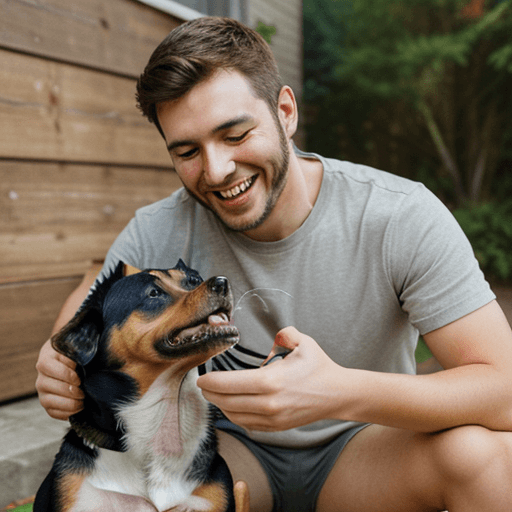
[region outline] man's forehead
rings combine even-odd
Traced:
[[[223,71],[198,84],[180,99],[160,103],[156,106],[158,118],[166,134],[167,142],[171,144],[176,140],[189,138],[196,135],[199,130],[211,133],[227,127],[231,124],[239,124],[241,119],[250,117],[254,119],[263,108],[268,108],[264,101],[256,96],[246,79],[240,73],[231,71]]]

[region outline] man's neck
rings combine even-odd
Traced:
[[[293,234],[304,222],[311,213],[319,194],[323,175],[323,166],[319,160],[299,157],[292,151],[290,155],[289,172],[286,184],[272,212],[262,225],[243,234],[256,241],[269,242],[281,240]]]

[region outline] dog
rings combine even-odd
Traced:
[[[139,271],[121,263],[101,282],[94,287],[72,320],[52,338],[52,347],[76,362],[84,396],[84,409],[70,418],[71,427],[64,439],[50,472],[37,492],[33,512],[162,511],[189,512],[236,512],[232,477],[226,464],[217,451],[217,442],[212,423],[212,411],[196,384],[198,366],[237,343],[239,338],[238,330],[231,322],[232,296],[227,278],[215,276],[205,281],[180,259],[173,269]],[[246,510],[247,502],[240,506]]]

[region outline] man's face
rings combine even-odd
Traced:
[[[227,227],[234,230],[247,232],[260,226],[272,212],[286,183],[289,161],[289,144],[285,133],[280,123],[272,114],[266,102],[256,97],[245,78],[237,72],[221,71],[206,81],[195,86],[188,94],[176,101],[157,105],[158,116],[175,169],[187,190],[202,204],[214,212]]]

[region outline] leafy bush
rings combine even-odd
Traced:
[[[431,175],[441,182],[449,180],[451,191],[446,199],[460,207],[466,201],[479,202],[493,197],[490,190],[503,157],[503,146],[511,141],[512,97],[512,0],[479,1],[459,0],[303,0],[304,28],[304,100],[306,107],[307,149],[329,156],[359,162],[413,178],[418,165],[429,168]]]
[[[512,200],[504,203],[490,202],[468,206],[457,209],[453,213],[472,244],[474,251],[483,271],[489,276],[502,280],[512,280]]]
[[[432,355],[429,349],[424,341],[422,337],[420,337],[416,350],[415,355],[416,361],[417,363],[421,363],[429,359]]]

